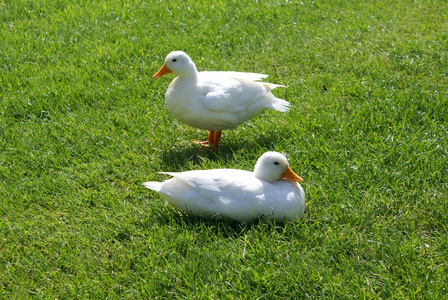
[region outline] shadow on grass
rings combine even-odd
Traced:
[[[175,209],[173,210],[165,211],[165,214],[157,214],[152,216],[150,221],[148,218],[144,223],[149,227],[151,227],[155,224],[162,227],[166,226],[178,228],[185,230],[197,232],[208,232],[216,236],[220,236],[224,238],[237,238],[243,236],[252,230],[261,231],[267,234],[284,232],[288,226],[295,223],[295,221],[282,222],[278,222],[274,220],[269,220],[261,217],[249,222],[239,222],[226,218],[215,219],[211,218],[203,218],[190,215],[180,210]]]
[[[222,142],[219,149],[213,149],[209,147],[206,147],[192,143],[188,143],[184,145],[175,146],[161,152],[163,162],[163,166],[167,169],[173,169],[173,167],[177,167],[177,169],[183,169],[178,167],[184,165],[185,161],[201,165],[204,158],[213,161],[232,161],[235,157],[235,153],[243,151],[247,153],[253,153],[255,148],[270,151],[274,150],[279,137],[275,133],[273,134],[266,133],[256,137],[255,140],[246,141],[242,139],[240,140],[234,140],[228,139]],[[255,164],[257,157],[254,162]]]
[[[191,144],[191,145],[169,149],[161,153],[163,164],[164,167],[168,169],[179,169],[185,171],[182,167],[187,161],[194,164],[201,165],[204,159],[213,160],[211,161],[222,160],[233,160],[233,151],[226,149],[220,149],[217,151],[213,151],[209,148]]]

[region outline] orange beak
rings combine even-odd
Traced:
[[[154,79],[159,78],[166,74],[168,74],[172,72],[166,65],[167,64],[163,64],[163,66],[151,77]]]
[[[303,182],[304,180],[299,176],[293,172],[289,166],[288,166],[286,170],[282,175],[282,178],[297,182]]]

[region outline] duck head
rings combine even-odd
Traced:
[[[303,179],[292,171],[285,156],[280,153],[271,151],[265,153],[258,159],[254,169],[254,176],[261,180],[272,182],[279,180],[284,179],[290,180],[296,182],[303,182]]]
[[[168,54],[165,60],[164,64],[152,77],[153,79],[161,77],[166,74],[172,73],[180,77],[193,77],[197,75],[197,71],[196,67],[194,63],[191,59],[185,52],[181,51],[175,51]]]

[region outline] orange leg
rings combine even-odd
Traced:
[[[191,142],[199,144],[205,146],[209,146],[214,144],[215,136],[215,131],[210,131],[208,137],[208,139],[204,141],[200,140],[191,140]]]
[[[215,131],[211,130],[209,133],[207,142],[208,142],[209,145],[213,145],[215,140]]]
[[[217,131],[213,133],[215,134],[214,135],[213,142],[212,143],[214,147],[218,148],[219,147],[219,143],[222,131]]]
[[[204,146],[212,146],[216,148],[220,147],[219,146],[219,142],[221,135],[222,132],[221,131],[217,131],[211,130],[209,133],[208,138],[206,141],[194,140],[192,140],[192,142],[197,143]],[[213,152],[213,149],[212,150]]]

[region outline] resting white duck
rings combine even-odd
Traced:
[[[282,86],[258,81],[269,76],[263,74],[226,71],[208,71],[198,72],[194,63],[187,54],[181,51],[175,51],[168,54],[162,67],[152,77],[159,78],[168,73],[172,73],[178,76],[170,83],[165,96],[166,109],[178,120],[193,127],[210,131],[207,141],[192,141],[205,145],[211,145],[218,148],[222,130],[234,128],[267,109],[272,109],[283,112],[289,111],[290,102],[275,97],[270,90]]]
[[[161,172],[174,177],[163,182],[146,182],[142,185],[159,193],[171,204],[192,215],[209,218],[214,217],[218,218],[225,217],[241,222],[248,222],[259,217],[270,219],[274,218],[278,221],[293,220],[300,218],[303,214],[305,209],[305,197],[303,189],[298,182],[303,182],[303,179],[292,171],[285,156],[277,152],[266,152],[258,159],[253,172],[241,170],[228,169],[197,170],[182,172]]]

